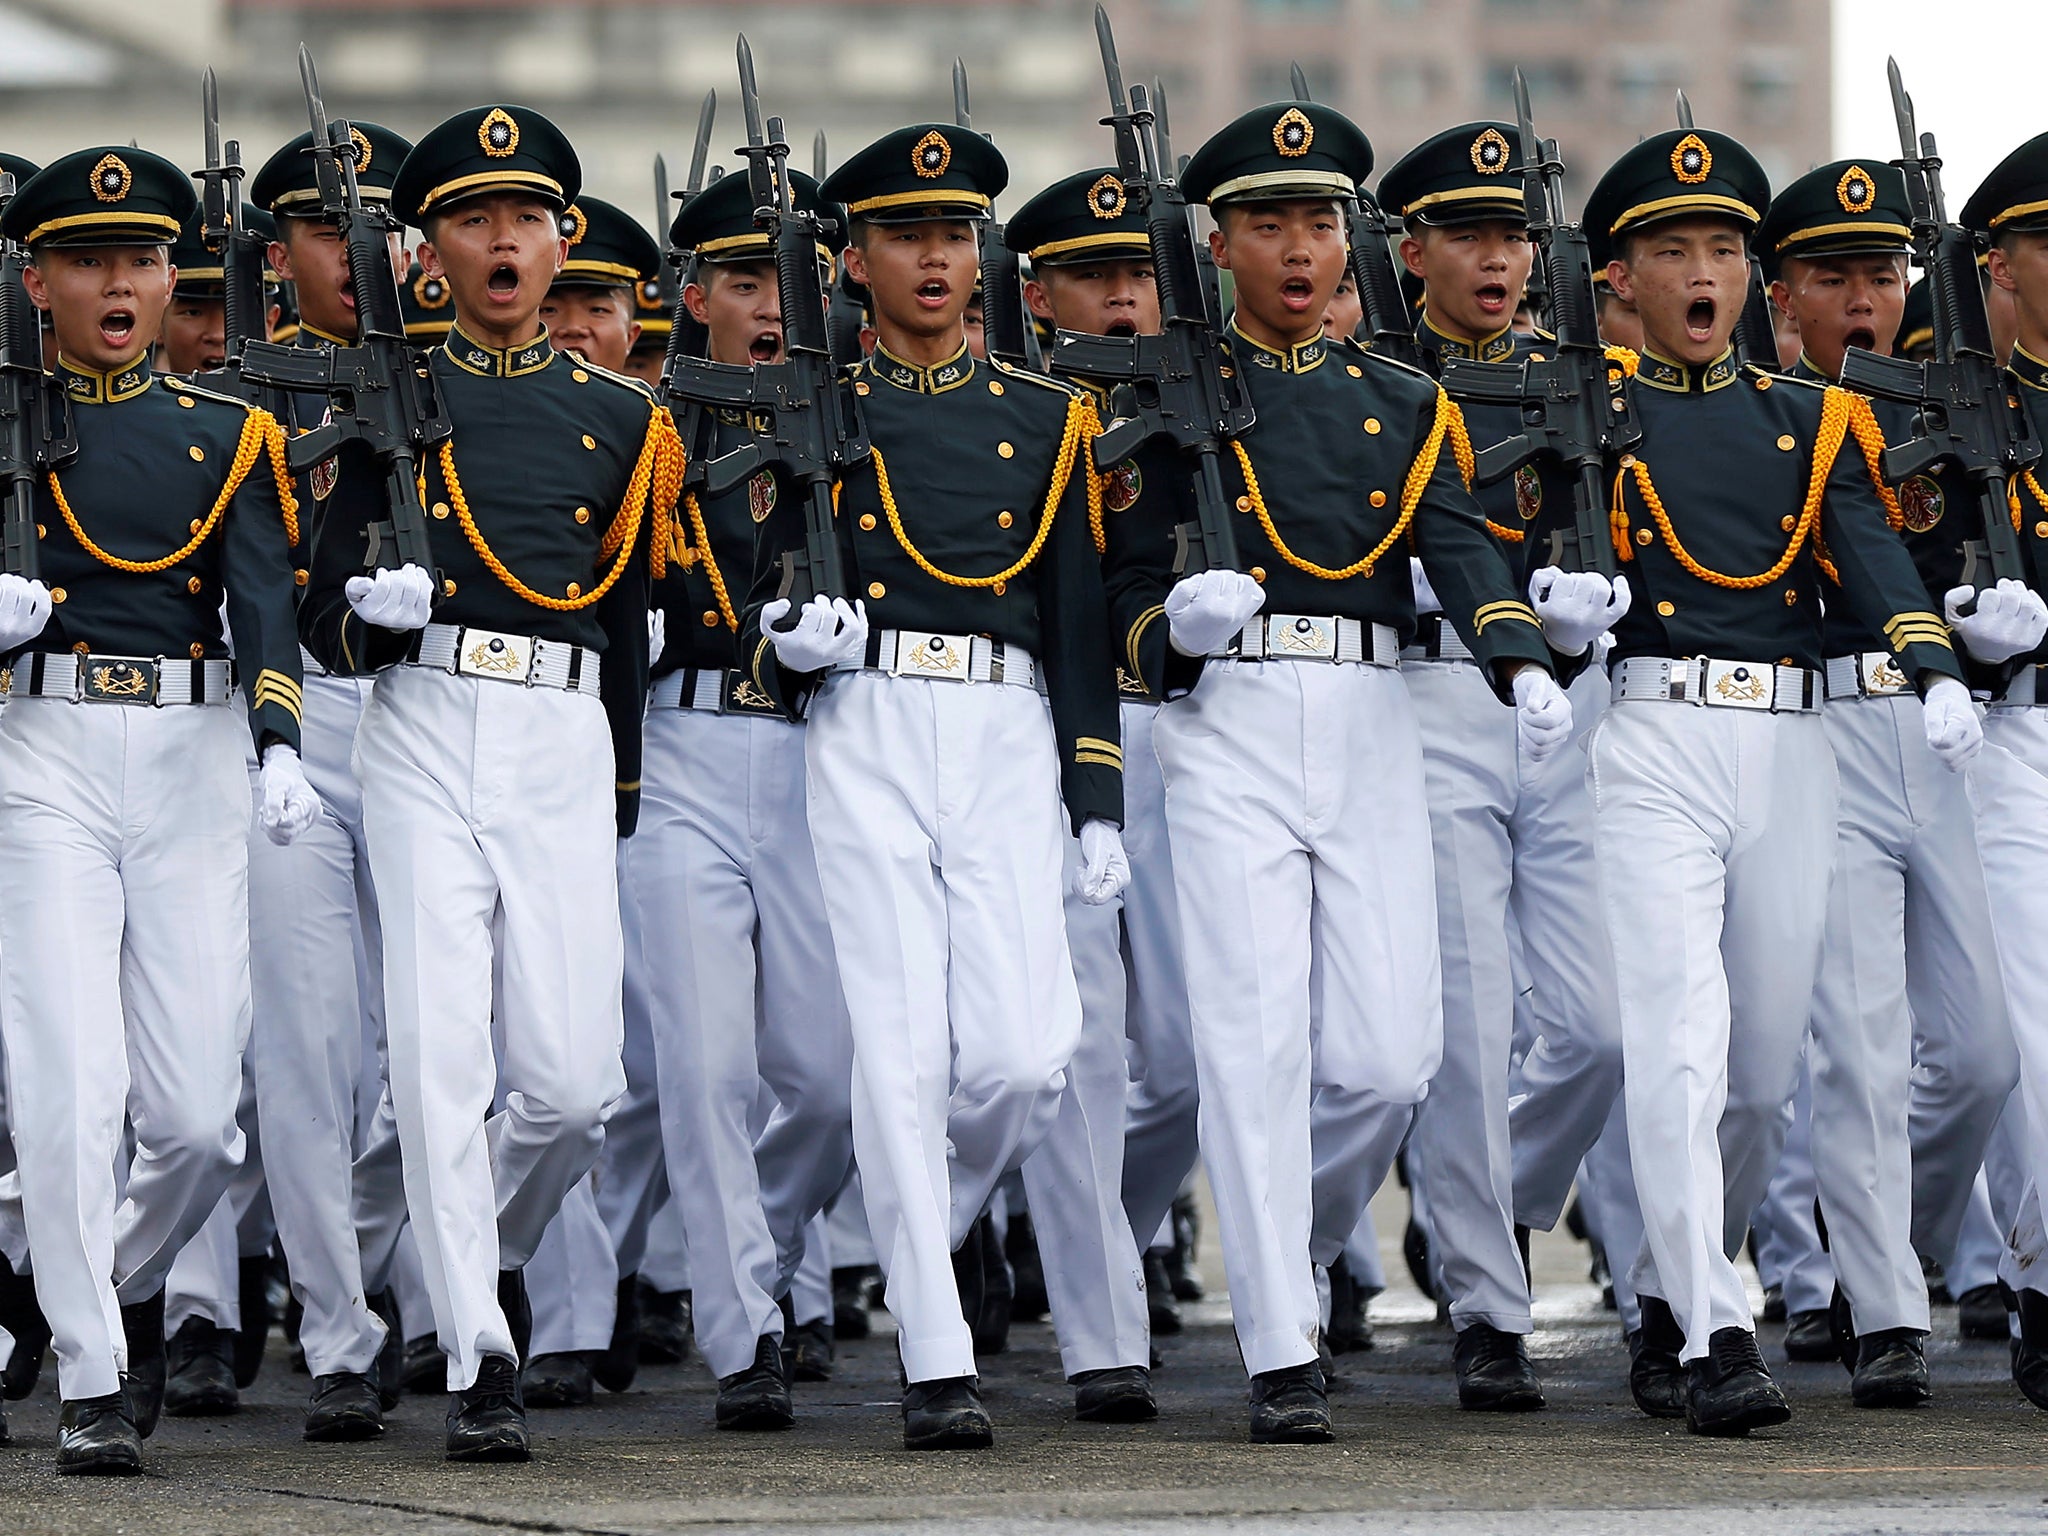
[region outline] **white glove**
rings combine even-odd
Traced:
[[[1980,716],[1964,684],[1954,678],[1940,677],[1925,692],[1922,712],[1926,744],[1950,771],[1960,771],[1977,755],[1983,744],[1983,731]]]
[[[1264,605],[1264,588],[1249,575],[1229,570],[1211,570],[1183,578],[1168,592],[1163,605],[1169,624],[1169,637],[1175,649],[1185,656],[1208,656],[1221,650]]]
[[[1084,821],[1079,833],[1082,865],[1076,876],[1075,890],[1084,903],[1091,906],[1105,905],[1121,894],[1130,880],[1130,867],[1117,826],[1098,817]]]
[[[12,651],[41,633],[49,616],[51,605],[49,589],[43,582],[27,580],[14,573],[0,574],[0,652]]]
[[[260,780],[262,800],[257,819],[262,830],[273,843],[282,846],[290,844],[311,825],[322,810],[322,801],[305,776],[298,753],[289,745],[274,743],[263,752]]]
[[[1945,593],[1945,615],[1950,626],[1972,656],[1993,666],[2036,649],[2048,631],[2048,604],[2021,580],[2008,578],[1979,593],[1967,586],[1959,586]],[[1977,599],[1975,611],[1965,616],[1959,609],[1974,595]]]
[[[1512,688],[1517,710],[1516,720],[1518,743],[1522,756],[1531,765],[1541,763],[1567,742],[1572,732],[1573,714],[1569,699],[1549,673],[1534,665],[1524,665],[1513,679]]]
[[[1416,609],[1418,616],[1442,612],[1441,600],[1436,595],[1419,558],[1410,556],[1410,571]]]
[[[430,574],[416,565],[408,564],[394,570],[381,568],[372,576],[350,577],[345,584],[345,596],[351,608],[364,623],[392,630],[418,630],[429,622],[433,597],[433,586]]]
[[[648,659],[650,668],[658,662],[665,648],[665,611],[658,609],[650,610],[648,617],[649,651]]]
[[[836,667],[845,662],[856,662],[864,658],[869,629],[863,601],[850,604],[844,599],[830,599],[821,594],[812,598],[799,613],[795,624],[785,632],[773,627],[790,612],[790,601],[781,597],[765,605],[761,614],[762,630],[774,646],[779,663],[793,672],[809,673]]]
[[[1618,575],[1611,581],[1594,571],[1567,573],[1555,566],[1544,566],[1530,577],[1528,594],[1548,642],[1557,653],[1576,657],[1583,654],[1592,642],[1607,632],[1629,611],[1631,596],[1625,576]]]

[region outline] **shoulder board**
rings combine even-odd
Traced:
[[[1535,326],[1532,330],[1531,339],[1547,342],[1556,342],[1556,334],[1540,326]]]
[[[245,412],[256,408],[252,403],[238,397],[199,386],[183,376],[171,374],[159,375],[166,388],[179,394],[239,408]]]
[[[1428,386],[1433,390],[1437,387],[1437,381],[1422,369],[1359,345],[1351,340],[1341,344],[1354,349],[1356,354],[1374,364]]]
[[[1753,363],[1744,363],[1741,369],[1742,374],[1753,382],[1767,378],[1771,387],[1790,385],[1823,392],[1829,389],[1840,387],[1822,380],[1804,378],[1794,374],[1782,373],[1762,367]]]
[[[1008,364],[993,357],[979,361],[1008,378],[1039,385],[1066,396],[1072,396],[1082,393],[1079,387],[1048,375]]]
[[[644,381],[625,374],[617,373],[576,357],[571,357],[572,367],[580,368],[595,377],[601,378],[639,394],[650,401],[654,399],[653,389]]]

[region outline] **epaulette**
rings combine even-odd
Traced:
[[[585,360],[579,354],[569,354],[566,359],[575,367],[639,394],[651,402],[655,400],[654,390],[643,380],[610,370]]]
[[[1007,363],[991,355],[984,360],[986,364],[1007,377],[1040,385],[1070,397],[1082,393],[1080,387],[1054,377]]]
[[[1437,381],[1422,369],[1365,347],[1352,338],[1339,338],[1330,343],[1330,350],[1360,357],[1411,378],[1434,389]]]
[[[236,396],[223,393],[199,386],[185,376],[167,373],[160,376],[166,388],[180,394],[236,407],[246,412],[257,408],[253,403]]]
[[[1765,388],[1788,384],[1824,391],[1830,388],[1838,387],[1823,380],[1809,379],[1793,374],[1776,372],[1751,362],[1743,364],[1740,371],[1760,387]]]

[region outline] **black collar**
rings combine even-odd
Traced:
[[[544,328],[537,338],[517,348],[501,350],[485,346],[467,335],[458,324],[452,326],[443,346],[450,359],[467,371],[489,377],[517,377],[537,372],[549,366],[555,355],[549,338]]]
[[[1424,349],[1435,352],[1440,358],[1452,358],[1490,362],[1503,362],[1513,358],[1516,348],[1514,333],[1511,325],[1476,341],[1468,341],[1451,336],[1434,326],[1425,314],[1417,323],[1417,340]]]
[[[959,350],[950,357],[927,368],[899,358],[878,342],[871,356],[869,366],[876,378],[905,390],[928,394],[946,392],[967,382],[974,376],[975,362],[964,341]]]
[[[150,387],[153,375],[147,350],[131,362],[104,373],[82,368],[59,355],[54,370],[54,377],[74,403],[117,403],[139,396]]]
[[[1718,358],[1703,367],[1694,368],[1665,359],[1646,349],[1641,354],[1636,380],[1659,390],[1676,393],[1708,393],[1727,386],[1738,378],[1740,370],[1732,346]]]
[[[2048,363],[2028,352],[2025,348],[2015,344],[2009,363],[2009,371],[2026,387],[2039,391],[2048,391]]]
[[[1230,327],[1230,338],[1233,349],[1240,345],[1251,350],[1243,354],[1252,365],[1265,370],[1298,373],[1305,373],[1321,365],[1327,355],[1328,341],[1320,334],[1305,341],[1293,344],[1285,350],[1275,349],[1248,336],[1239,328],[1233,315]]]
[[[326,345],[341,346],[350,346],[355,344],[354,338],[346,338],[329,334],[302,319],[298,330],[293,339],[296,345],[312,348]]]
[[[1806,353],[1802,350],[1791,372],[1794,377],[1824,384],[1835,384],[1840,381],[1823,373]]]

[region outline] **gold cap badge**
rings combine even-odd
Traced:
[[[587,233],[588,223],[586,215],[577,205],[571,204],[561,215],[559,228],[572,247],[582,243]]]
[[[117,155],[110,153],[101,158],[94,167],[91,174],[92,190],[97,201],[104,203],[118,203],[127,196],[132,186],[132,173],[126,163]]]
[[[940,132],[933,130],[922,137],[912,149],[912,164],[915,174],[922,179],[935,179],[943,175],[949,168],[952,156],[950,144]]]
[[[1712,169],[1713,159],[1708,146],[1695,134],[1689,133],[1674,146],[1670,159],[1673,174],[1682,184],[1698,185],[1706,181]]]
[[[365,134],[358,128],[351,126],[350,133],[354,148],[355,169],[358,177],[367,171],[373,159],[373,146]]]
[[[423,310],[437,310],[447,306],[450,301],[450,292],[442,278],[422,273],[412,284],[413,295]]]
[[[1511,156],[1510,144],[1498,130],[1488,127],[1474,140],[1470,153],[1472,163],[1476,171],[1484,176],[1502,174],[1508,167]]]
[[[1858,214],[1870,212],[1875,203],[1875,187],[1872,177],[1860,166],[1851,165],[1838,182],[1836,190],[1841,207],[1848,212]]]
[[[493,158],[508,158],[517,151],[520,135],[519,128],[515,120],[501,108],[493,108],[482,121],[478,130],[479,144],[485,154]]]
[[[1297,108],[1290,107],[1276,122],[1272,131],[1272,140],[1276,151],[1285,158],[1298,158],[1307,154],[1313,143],[1314,129],[1308,117]]]
[[[1096,218],[1106,221],[1115,219],[1123,214],[1127,205],[1126,191],[1122,182],[1115,174],[1104,174],[1091,185],[1088,192],[1089,209]]]

